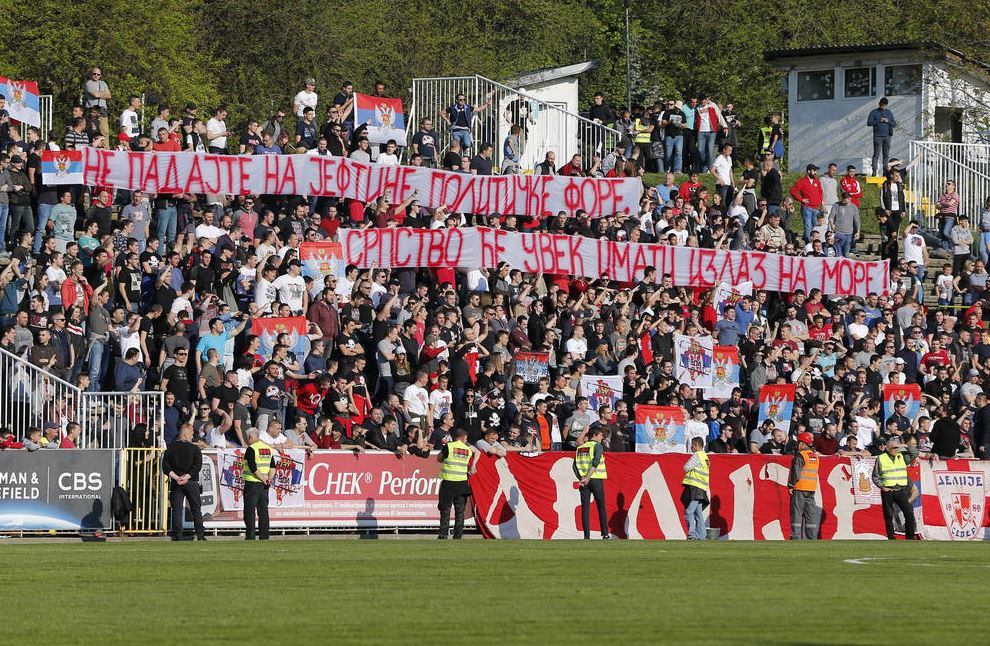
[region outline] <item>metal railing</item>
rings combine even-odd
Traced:
[[[910,141],[909,146],[908,180],[910,191],[908,198],[912,212],[923,214],[928,227],[938,227],[936,215],[938,199],[945,191],[947,181],[954,179],[960,202],[959,213],[968,216],[972,227],[977,230],[979,223],[979,216],[990,193],[990,144],[969,144],[923,141]]]
[[[0,348],[0,427],[10,428],[16,435],[21,436],[31,427],[42,429],[51,423],[63,434],[69,423],[80,423],[81,433],[77,445],[81,448],[98,448],[121,449],[137,441],[159,447],[163,445],[164,417],[164,392],[85,392],[66,381],[55,371],[46,370],[22,357]],[[147,430],[147,441],[139,438]]]
[[[39,101],[40,123],[39,130],[41,135],[41,139],[47,141],[53,128],[53,95],[39,95]],[[27,135],[28,124],[21,122],[21,135],[22,139],[26,139]],[[54,138],[57,140],[61,138],[63,132],[56,132]]]
[[[454,102],[457,95],[463,93],[467,103],[476,107],[488,104],[484,110],[475,113],[471,126],[472,147],[465,154],[473,157],[482,143],[493,144],[493,165],[498,169],[504,169],[503,145],[514,123],[521,126],[521,154],[518,172],[527,172],[544,159],[547,152],[555,152],[557,168],[567,163],[573,154],[582,154],[584,167],[590,167],[594,154],[607,155],[622,136],[619,131],[566,110],[565,104],[547,101],[484,77],[476,75],[459,77],[421,78],[413,80],[412,103],[407,130],[411,150],[411,138],[419,128],[422,119],[429,118],[441,138],[439,156],[449,148],[451,128],[441,116]]]
[[[168,485],[166,476],[162,473],[161,464],[164,449],[158,448],[145,449],[135,448],[126,448],[121,453],[120,483],[129,494],[132,505],[132,510],[127,519],[119,528],[122,533],[141,534],[162,534],[167,530],[168,498]]]

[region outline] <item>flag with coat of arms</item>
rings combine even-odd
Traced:
[[[685,442],[685,426],[686,418],[684,409],[678,406],[660,406],[640,404],[635,409],[636,453],[655,453],[684,452]]]
[[[73,151],[46,151],[42,151],[42,180],[44,184],[50,186],[64,184],[82,184],[84,167],[83,156],[83,151],[79,150]]]
[[[36,127],[41,127],[40,96],[37,82],[31,81],[21,81],[0,77],[0,94],[3,94],[6,100],[6,109],[11,119]]]
[[[398,98],[377,97],[363,94],[355,93],[356,124],[363,124],[367,126],[367,136],[371,144],[383,144],[393,139],[400,146],[404,144],[406,136],[402,100]]]

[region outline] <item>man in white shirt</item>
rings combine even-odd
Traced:
[[[296,116],[300,118],[303,117],[303,112],[306,107],[310,107],[315,111],[317,106],[318,96],[315,90],[316,82],[314,78],[310,77],[304,80],[305,88],[295,95],[293,103]]]
[[[721,152],[716,158],[709,171],[714,178],[718,192],[722,200],[722,205],[726,208],[734,196],[734,185],[732,173],[732,158],[731,158],[733,147],[731,143],[722,143]]]
[[[214,224],[214,212],[208,209],[203,211],[203,222],[195,227],[195,233],[197,238],[207,238],[211,243],[215,244],[219,238],[226,234],[226,231]]]
[[[573,332],[573,336],[566,341],[565,348],[566,352],[570,354],[575,361],[584,361],[588,352],[588,348],[587,339],[585,338],[584,329],[582,325],[575,325]]]
[[[213,118],[209,119],[206,125],[206,138],[208,142],[209,152],[215,154],[227,154],[227,138],[230,134],[226,127],[225,120],[227,113],[226,107],[222,105],[216,110]]]
[[[860,409],[860,414],[856,415],[855,419],[858,425],[857,432],[857,438],[859,446],[863,447],[871,445],[874,439],[879,433],[879,426],[875,420],[869,416],[868,410],[865,406]]]
[[[273,284],[277,271],[273,266],[266,264],[263,268],[255,284],[254,307],[254,314],[259,315],[271,312],[271,306],[277,296],[278,291]]]
[[[430,405],[429,400],[429,394],[425,388],[428,378],[427,372],[418,371],[415,382],[407,387],[403,395],[403,410],[410,422],[424,430],[429,430],[432,426],[429,414]]]
[[[136,139],[140,133],[140,126],[138,112],[141,105],[141,99],[136,96],[130,96],[128,107],[122,111],[120,118],[120,132],[126,135],[128,139]]]
[[[915,262],[918,266],[918,278],[923,281],[928,260],[929,255],[926,243],[923,237],[919,232],[919,223],[911,221],[908,226],[905,234],[904,243],[904,258],[908,263]]]
[[[839,201],[838,193],[839,183],[836,177],[837,173],[837,165],[834,163],[830,163],[827,168],[827,172],[819,179],[821,185],[823,194],[822,207],[822,211],[827,214],[831,213],[832,206]]]
[[[695,406],[692,410],[692,416],[685,421],[684,429],[685,437],[685,444],[684,451],[688,453],[692,452],[691,447],[692,439],[696,437],[700,438],[707,443],[709,428],[706,422],[706,414],[703,407]]]
[[[286,448],[291,448],[291,444],[288,438],[283,433],[282,424],[278,419],[271,418],[266,429],[260,433],[259,440],[267,444],[271,447]]]
[[[301,265],[300,261],[293,259],[289,264],[287,273],[280,276],[273,281],[272,286],[277,290],[280,302],[288,304],[296,316],[305,314],[308,303],[308,293],[305,287],[305,280],[301,275]]]
[[[450,412],[452,408],[452,394],[448,389],[448,379],[447,375],[441,375],[438,379],[438,387],[429,394],[429,406],[434,424],[438,424],[446,413]]]

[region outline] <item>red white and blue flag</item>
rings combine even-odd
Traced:
[[[42,151],[42,180],[45,185],[68,184],[83,184],[83,172],[84,168],[83,153],[80,149],[73,151]]]
[[[894,412],[894,406],[897,401],[903,401],[907,404],[907,408],[905,416],[910,419],[914,419],[920,411],[922,396],[921,386],[917,384],[883,384],[883,415],[885,420],[889,418]]]
[[[678,406],[659,406],[640,404],[635,409],[636,453],[656,453],[685,452],[685,423],[686,419],[684,409]]]
[[[3,94],[6,100],[6,108],[11,119],[37,127],[41,127],[40,98],[38,84],[33,81],[20,81],[9,79],[5,77],[0,77],[0,94]]]
[[[395,98],[376,97],[355,92],[356,125],[365,124],[367,128],[367,135],[370,142],[380,144],[393,140],[400,145],[404,144],[406,135],[403,108],[401,99]]]
[[[763,421],[768,419],[773,421],[774,427],[788,433],[790,429],[791,421],[796,393],[796,384],[769,384],[761,387],[759,399],[758,425],[762,425]]]

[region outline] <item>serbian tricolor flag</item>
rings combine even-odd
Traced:
[[[319,242],[304,242],[300,244],[299,253],[299,258],[303,266],[302,271],[303,276],[313,277],[317,284],[323,285],[326,276],[332,274],[340,278],[344,277],[344,272],[346,265],[343,259],[341,242],[325,241]]]
[[[715,346],[713,356],[713,366],[712,387],[705,389],[705,397],[711,399],[727,399],[731,397],[732,391],[740,385],[740,360],[737,346]]]
[[[636,406],[635,415],[636,441],[636,453],[652,453],[685,452],[685,410],[678,406],[658,406],[641,404]]]
[[[289,334],[289,351],[295,353],[297,357],[304,357],[306,352],[307,330],[307,322],[305,317],[272,317],[252,319],[252,334],[259,336],[260,346],[259,351],[266,359],[270,359],[273,350],[278,336],[283,333]]]
[[[370,142],[381,144],[393,140],[400,145],[404,145],[406,135],[403,108],[401,99],[395,98],[376,97],[355,92],[356,124],[365,124],[367,128],[367,135]]]
[[[38,85],[35,81],[17,81],[0,76],[0,92],[6,99],[6,109],[12,119],[37,127],[41,127],[40,100]]]
[[[42,151],[42,180],[44,184],[50,186],[62,184],[82,184],[84,166],[82,150],[74,151]]]
[[[916,417],[920,410],[922,395],[921,387],[917,384],[883,384],[883,416],[886,421],[894,412],[894,406],[897,401],[904,401],[907,405],[905,417],[912,419]]]
[[[762,425],[764,420],[769,419],[773,421],[775,429],[780,429],[787,433],[789,432],[796,392],[796,384],[773,384],[765,385],[760,389],[759,404],[758,425]]]

